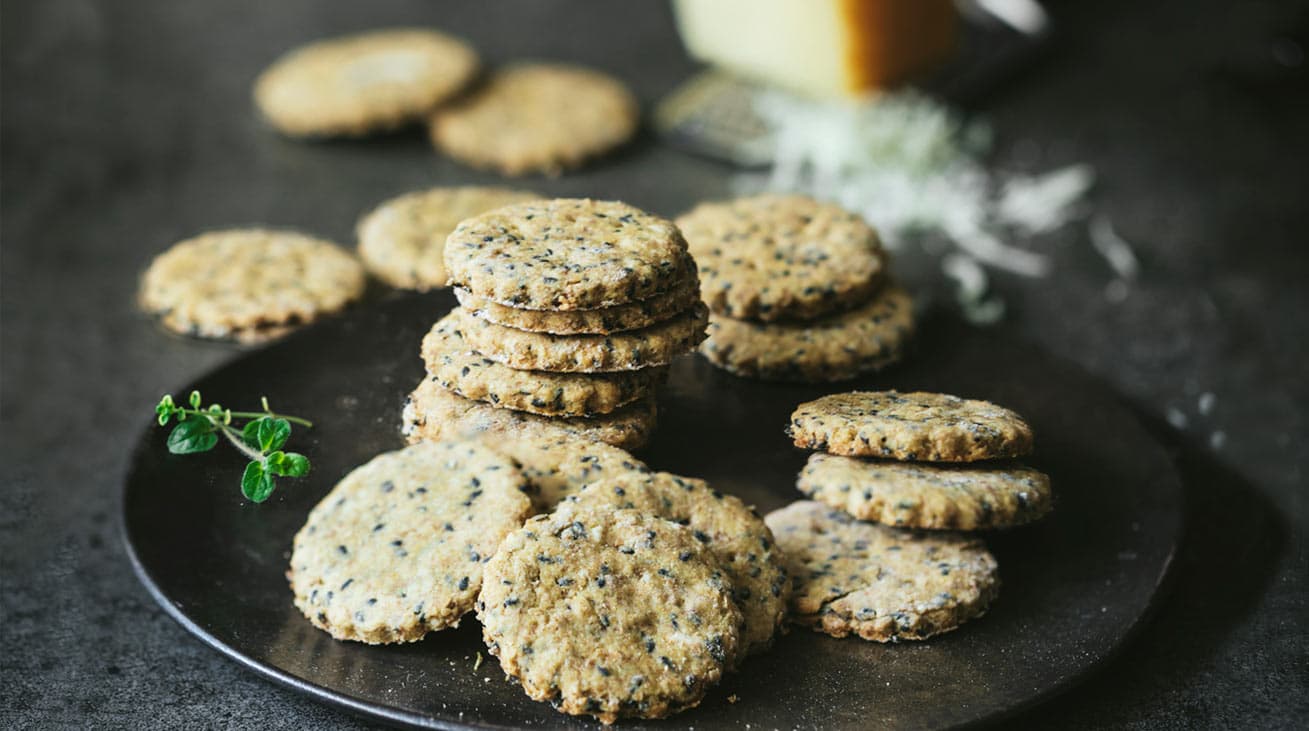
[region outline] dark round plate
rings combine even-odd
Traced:
[[[1068,685],[1117,650],[1146,612],[1168,567],[1180,530],[1180,483],[1168,456],[1113,394],[1067,365],[994,333],[928,321],[913,354],[898,368],[866,381],[826,386],[782,386],[734,378],[693,357],[678,363],[663,397],[654,443],[640,455],[656,468],[705,478],[768,512],[798,497],[792,484],[807,455],[792,448],[782,432],[795,405],[820,394],[860,387],[938,390],[997,401],[1027,415],[1039,438],[1035,464],[1051,474],[1059,498],[1054,514],[1037,525],[990,536],[1005,587],[989,615],[930,642],[883,645],[795,629],[708,695],[700,707],[651,726],[711,728],[934,728],[992,719],[1031,704]],[[408,646],[376,647],[335,641],[306,622],[294,607],[284,576],[291,539],[307,512],[340,477],[378,452],[400,447],[399,414],[405,396],[422,377],[418,341],[432,322],[452,305],[452,297],[442,294],[402,297],[299,332],[268,348],[246,354],[193,384],[209,400],[247,408],[267,393],[277,409],[313,418],[317,427],[294,434],[292,445],[310,455],[315,468],[307,478],[284,482],[272,500],[260,506],[244,502],[238,490],[241,461],[228,448],[181,458],[165,451],[163,429],[149,429],[137,445],[122,499],[125,540],[137,573],[161,605],[190,632],[231,658],[280,683],[355,712],[395,723],[435,728],[596,725],[560,715],[504,679],[492,657],[475,670],[478,652],[485,654],[476,620]]]

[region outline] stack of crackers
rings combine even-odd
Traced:
[[[405,409],[405,431],[411,440],[447,438],[488,431],[513,435],[555,428],[631,450],[647,443],[656,419],[656,388],[666,378],[666,367],[675,357],[692,351],[704,338],[708,312],[699,300],[697,268],[676,226],[624,203],[574,199],[560,199],[509,205],[459,223],[446,242],[444,263],[461,305],[435,324],[421,345],[428,376],[412,394]]]
[[[786,555],[796,588],[791,601],[792,620],[840,638],[851,633],[876,642],[921,639],[951,630],[986,611],[1000,589],[996,561],[979,538],[959,531],[1009,528],[1043,517],[1052,507],[1050,482],[1046,474],[1010,461],[1032,452],[1033,432],[1018,414],[994,404],[937,393],[888,391],[833,394],[802,405],[794,412],[788,431],[797,446],[815,450],[798,479],[798,489],[811,500],[794,503],[766,517]]]
[[[888,279],[888,258],[874,229],[855,213],[803,196],[769,194],[701,205],[676,219],[700,267],[703,297],[712,312],[708,338],[700,350],[713,364],[738,375],[770,380],[822,382],[848,379],[883,368],[898,359],[913,330],[912,303],[907,293]]]

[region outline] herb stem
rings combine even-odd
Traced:
[[[229,411],[230,415],[235,418],[252,419],[264,417],[279,418],[312,429],[312,422],[304,418],[271,412],[261,412]],[[207,410],[191,409],[180,407],[175,407],[175,412],[184,415],[198,415],[212,418],[216,415]]]
[[[264,455],[245,444],[240,432],[229,426],[216,422],[214,422],[225,438],[235,447],[253,461],[264,462]]]

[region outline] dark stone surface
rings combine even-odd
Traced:
[[[129,450],[157,396],[233,356],[235,347],[167,337],[132,308],[136,277],[149,258],[174,240],[210,227],[254,222],[293,226],[348,242],[357,213],[389,195],[426,184],[492,180],[434,156],[417,133],[362,143],[304,145],[278,139],[257,122],[248,103],[249,83],[260,68],[288,46],[326,34],[395,23],[430,22],[472,38],[492,62],[519,57],[565,58],[611,68],[651,102],[689,73],[661,3],[140,3],[53,2],[3,3],[0,132],[0,451],[4,479],[0,500],[0,724],[8,726],[348,728],[357,721],[262,681],[192,639],[158,609],[130,574],[112,517]],[[1033,725],[1085,727],[1138,725],[1153,728],[1301,726],[1309,708],[1305,475],[1309,470],[1309,325],[1306,192],[1309,188],[1309,8],[1302,2],[1169,1],[1149,3],[1059,3],[1062,37],[1051,55],[981,107],[999,132],[998,165],[1032,171],[1085,160],[1100,172],[1095,204],[1138,249],[1145,271],[1124,302],[1112,305],[1102,294],[1110,274],[1076,225],[1041,243],[1055,254],[1054,274],[1046,281],[996,277],[1012,309],[1004,326],[1087,368],[1136,404],[1174,448],[1187,489],[1189,525],[1170,596],[1135,643],[1091,681],[1024,718]],[[530,183],[547,194],[603,194],[670,214],[724,190],[724,169],[643,142],[579,175]],[[901,256],[917,292],[944,291],[922,256]],[[1216,397],[1208,414],[1197,405],[1205,392]]]

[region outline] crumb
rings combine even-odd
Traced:
[[[1188,420],[1186,414],[1179,409],[1172,407],[1168,407],[1166,414],[1166,418],[1169,424],[1178,429],[1185,429],[1188,424]]]
[[[479,650],[476,654],[476,660],[473,667],[473,671],[476,672],[480,667],[483,661],[483,657]]]
[[[729,704],[736,704],[739,700],[739,696],[735,694],[727,696],[727,700]]]
[[[1226,442],[1226,435],[1224,431],[1220,430],[1216,430],[1210,434],[1209,440],[1211,448],[1216,449],[1214,450],[1222,449]]]

